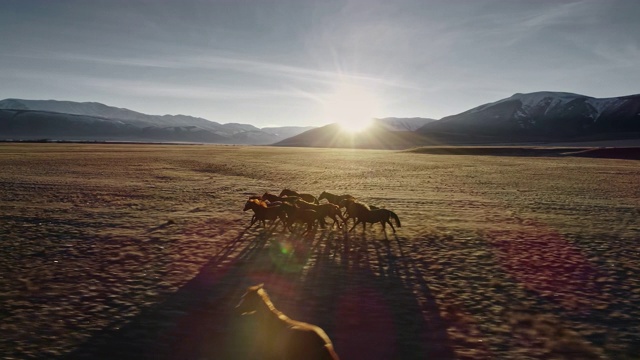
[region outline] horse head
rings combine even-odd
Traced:
[[[266,202],[258,198],[250,198],[246,203],[244,208],[243,211],[246,211],[250,209],[255,209],[256,206],[263,207],[265,207],[266,209],[267,205]]]

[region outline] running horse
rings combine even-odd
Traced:
[[[329,203],[322,204],[318,205],[299,200],[296,204],[299,208],[306,209],[311,209],[316,211],[320,215],[323,220],[319,222],[324,229],[324,218],[328,217],[334,220],[332,227],[337,224],[338,228],[342,228],[338,219],[338,218],[346,225],[346,221],[342,214],[339,206]]]
[[[285,203],[281,205],[282,210],[286,213],[287,217],[286,219],[285,226],[287,228],[293,233],[293,226],[295,223],[306,224],[308,228],[302,233],[305,234],[311,232],[316,226],[316,222],[320,224],[324,228],[325,224],[324,219],[324,215],[318,212],[313,209],[309,209],[301,208]]]
[[[299,197],[293,196],[279,196],[272,194],[268,192],[265,192],[261,197],[261,199],[271,202],[281,202],[285,203],[294,204],[298,201]]]
[[[282,221],[286,224],[286,214],[282,211],[283,209],[278,205],[273,206],[269,207],[266,202],[257,198],[250,198],[245,204],[243,211],[246,211],[250,209],[254,212],[249,228],[259,221],[266,229],[266,221],[271,220],[273,226],[278,219]]]
[[[338,206],[343,207],[342,203],[347,200],[356,200],[356,198],[352,196],[347,194],[343,195],[337,195],[330,193],[326,191],[323,191],[318,198],[318,200],[326,199],[328,202]]]
[[[236,311],[242,315],[255,315],[258,321],[257,334],[257,340],[259,344],[260,358],[265,359],[275,359],[296,360],[300,359],[319,360],[338,360],[339,358],[330,339],[324,331],[318,326],[292,319],[277,309],[264,289],[262,283],[248,288],[236,307]]]
[[[319,202],[317,198],[311,194],[305,193],[299,193],[295,191],[288,189],[284,189],[279,195],[281,198],[286,196],[291,197],[291,196],[299,198],[307,202],[315,204],[319,204]]]
[[[349,218],[354,218],[355,222],[353,226],[348,232],[352,232],[359,223],[363,223],[363,233],[366,229],[366,223],[381,223],[386,237],[386,224],[388,223],[392,228],[394,233],[397,231],[391,222],[390,217],[394,219],[398,227],[401,227],[401,223],[399,217],[393,211],[385,209],[377,208],[373,209],[365,204],[352,200],[347,200],[342,202],[348,211]]]

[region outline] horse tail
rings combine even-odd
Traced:
[[[387,210],[388,211],[390,216],[395,219],[397,227],[401,227],[400,219],[399,218],[393,211]]]

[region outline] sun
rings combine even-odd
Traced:
[[[324,105],[326,121],[333,123],[338,123],[343,130],[353,133],[364,131],[372,124],[374,116],[378,113],[379,102],[374,93],[362,87],[348,84],[341,84],[323,101]]]

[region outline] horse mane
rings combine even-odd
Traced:
[[[262,300],[271,312],[278,316],[279,319],[289,322],[294,321],[285,314],[277,309],[271,300],[268,294],[263,288],[264,287],[259,287],[256,293],[260,296]]]
[[[364,209],[368,211],[371,211],[371,208],[366,204],[353,199],[348,198],[350,199],[344,199],[345,204],[349,205],[350,204],[351,204],[355,206],[360,209]]]
[[[300,198],[299,197],[297,201],[296,202],[296,206],[299,203],[303,203],[303,205],[310,205],[317,206],[316,204],[306,201]]]
[[[249,202],[255,203],[257,205],[266,208],[268,207],[266,202],[261,199],[255,198],[251,198],[253,199],[249,199]]]
[[[367,204],[356,201],[352,201],[352,203],[356,206],[360,208],[365,209],[368,211],[371,211],[371,208]]]

